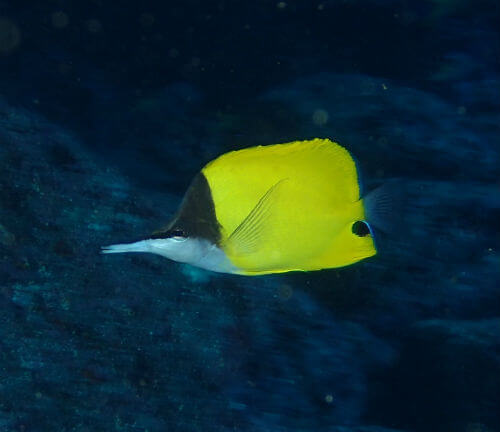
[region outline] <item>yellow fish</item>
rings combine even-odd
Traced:
[[[345,148],[327,139],[315,139],[274,145],[253,147],[224,154],[207,164],[193,180],[176,215],[166,227],[139,242],[114,245],[103,248],[102,253],[148,252],[213,271],[246,275],[260,275],[293,271],[309,271],[346,266],[376,254],[376,250],[371,229],[367,221],[366,199],[361,199],[356,166],[354,160]]]

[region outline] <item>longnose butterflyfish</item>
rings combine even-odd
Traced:
[[[223,154],[206,165],[193,179],[176,214],[167,226],[137,242],[107,246],[102,249],[102,253],[146,252],[161,255],[175,261],[217,272],[252,276],[293,271],[309,271],[346,266],[377,254],[369,216],[377,201],[376,192],[361,198],[356,165],[347,149],[328,139],[314,139],[272,145],[252,147]]]

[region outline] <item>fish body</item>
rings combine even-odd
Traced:
[[[366,218],[365,206],[361,197],[355,162],[347,150],[327,138],[254,147],[227,153],[208,163],[193,180],[176,215],[166,227],[141,242],[124,245],[116,245],[103,249],[104,253],[125,252],[151,252],[214,271],[247,275],[259,275],[292,271],[309,271],[346,266],[376,254],[376,249]]]

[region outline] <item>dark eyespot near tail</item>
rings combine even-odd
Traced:
[[[356,221],[352,226],[352,233],[360,237],[364,237],[371,234],[371,230],[369,224],[364,221]]]

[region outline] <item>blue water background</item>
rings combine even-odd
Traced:
[[[46,0],[0,3],[0,431],[33,432],[57,431],[386,432],[500,432],[500,35],[500,4],[495,0],[358,1],[354,0],[127,2]],[[250,278],[209,273],[150,255],[100,256],[100,245],[139,239],[165,223],[176,209],[190,180],[206,162],[231,149],[326,136],[346,146],[357,160],[366,192],[391,179],[401,185],[410,204],[393,235],[379,235],[380,255],[353,266],[325,271]]]

